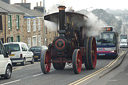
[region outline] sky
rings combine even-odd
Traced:
[[[106,8],[115,9],[120,9],[125,10],[123,9],[128,9],[128,0],[45,0],[45,4],[46,10],[50,9],[53,5],[58,4],[65,5],[67,7],[71,7],[75,10],[88,9],[86,10],[97,9],[95,8],[101,9],[99,8],[104,9],[108,9]],[[27,3],[31,3],[31,6],[32,10],[34,6],[36,6],[37,1],[39,6],[40,2],[41,1],[42,1],[42,6],[43,4],[43,0],[30,0],[26,0]],[[19,3],[23,0],[11,0],[11,4],[18,3]]]

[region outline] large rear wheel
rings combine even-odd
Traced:
[[[82,56],[80,50],[81,49],[75,49],[73,53],[72,59],[73,69],[73,70],[75,74],[79,74],[81,72],[82,62]]]
[[[87,42],[89,43],[86,43],[86,52],[85,61],[85,65],[86,69],[90,70],[95,68],[96,66],[97,58],[97,54],[96,41],[94,37],[89,37],[89,38]]]
[[[45,74],[49,73],[50,72],[51,64],[51,56],[48,50],[44,50],[41,54],[41,62],[40,63],[42,72]]]

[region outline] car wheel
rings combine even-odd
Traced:
[[[31,65],[32,64],[34,64],[34,58],[32,57]]]
[[[26,64],[26,59],[23,59],[23,62],[21,63],[24,67]]]
[[[10,79],[11,78],[12,70],[11,66],[8,65],[6,69],[6,72],[4,76],[5,79]]]

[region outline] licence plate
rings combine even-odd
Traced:
[[[99,56],[104,55],[106,54],[99,54]]]
[[[11,54],[8,56],[15,56],[15,54]]]
[[[36,58],[38,58],[38,56],[33,56]]]

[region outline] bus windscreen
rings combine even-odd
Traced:
[[[115,45],[114,38],[114,33],[101,33],[101,36],[97,36],[97,40],[96,38],[97,42],[97,45]]]

